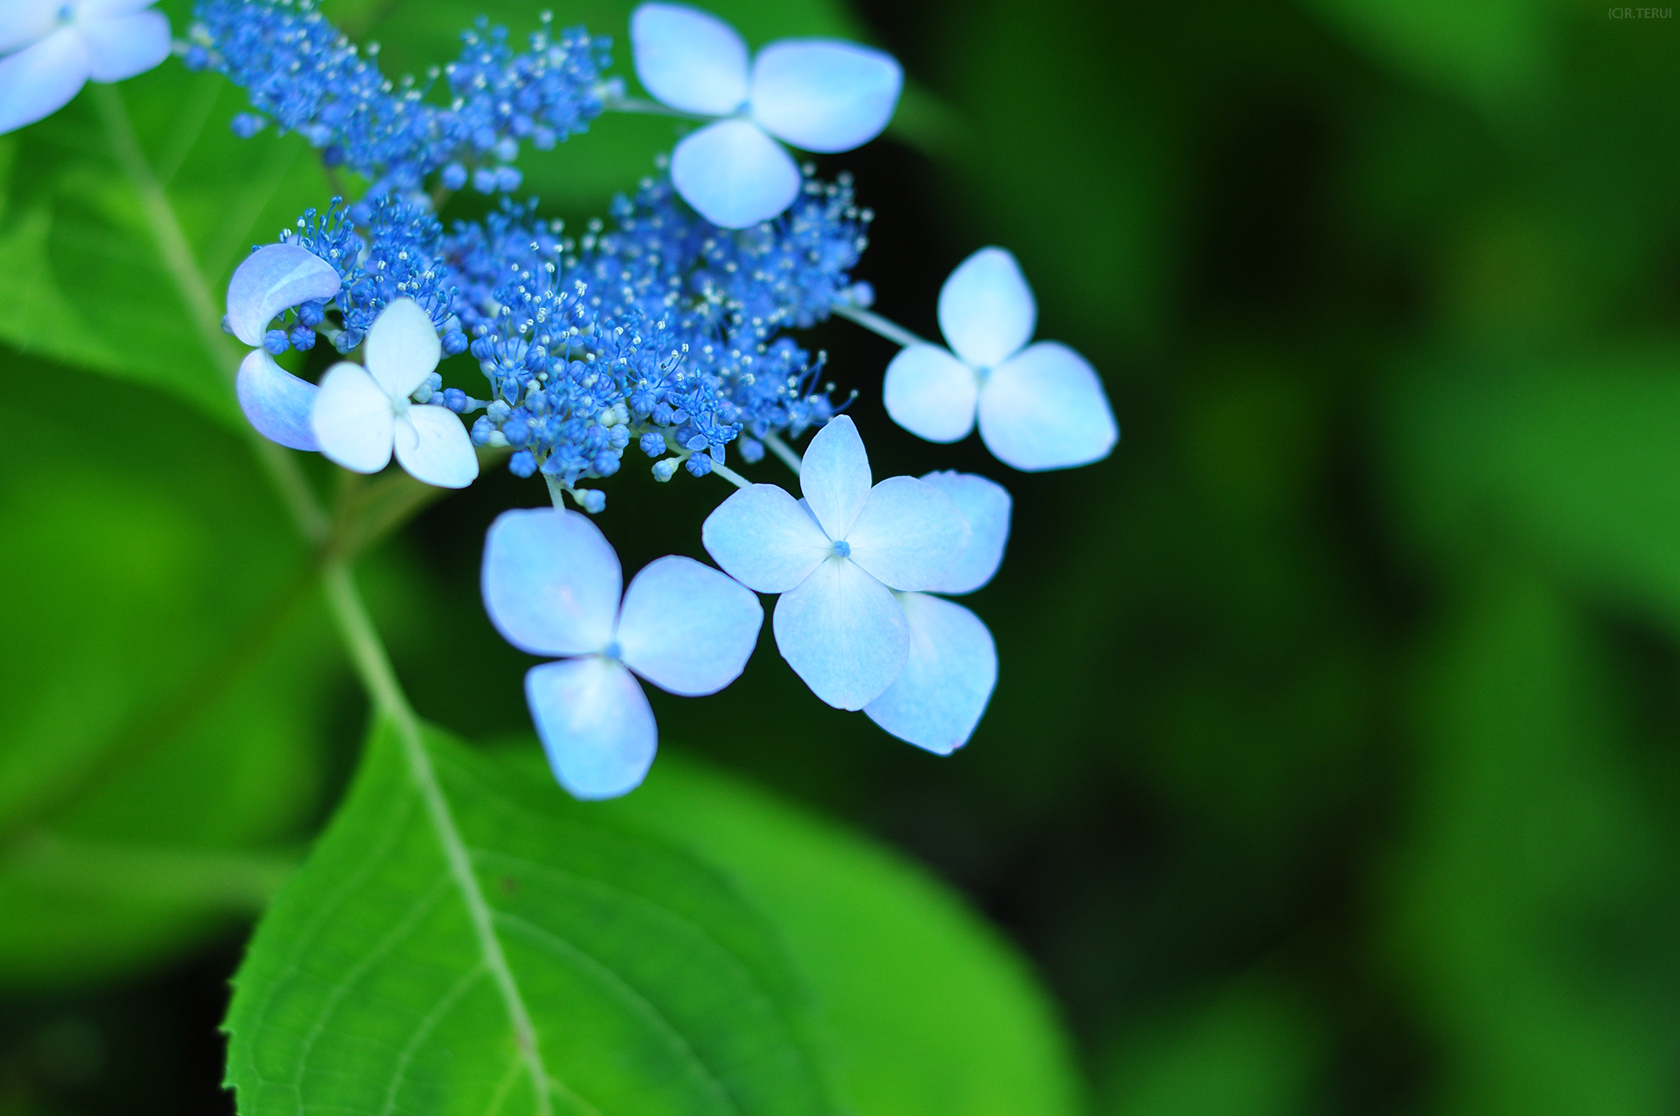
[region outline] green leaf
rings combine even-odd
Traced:
[[[226,280],[254,243],[271,241],[308,206],[324,207],[331,194],[314,153],[300,137],[264,134],[245,142],[231,134],[227,121],[245,105],[245,94],[214,73],[193,75],[173,61],[119,86],[90,86],[66,109],[0,141],[0,341],[39,356],[164,388],[228,424],[242,422],[230,388],[239,348],[219,330]]]
[[[237,976],[229,1015],[229,1078],[244,1116],[331,1110],[336,1112],[819,1113],[831,1111],[808,994],[773,931],[721,876],[669,845],[614,824],[610,810],[572,804],[546,772],[530,773],[468,751],[431,729],[407,739],[388,724],[375,728],[352,792],[304,868],[278,896]]]
[[[1394,384],[1394,405],[1390,407],[1389,452],[1397,488],[1411,519],[1428,545],[1446,554],[1476,546],[1519,547],[1547,570],[1593,592],[1648,605],[1673,624],[1680,621],[1680,428],[1680,354],[1670,350],[1624,351],[1604,351],[1572,361],[1462,360],[1410,367]]]
[[[96,978],[176,951],[211,930],[258,909],[284,863],[248,853],[294,837],[321,793],[320,731],[327,685],[336,670],[329,631],[310,594],[308,555],[261,482],[244,443],[185,406],[134,385],[13,358],[8,368],[18,383],[51,385],[81,406],[43,410],[33,390],[13,390],[0,405],[0,532],[0,631],[0,693],[0,850],[0,985]]]
[[[632,795],[601,807],[602,814],[635,822],[689,848],[726,871],[764,911],[818,990],[846,1102],[858,1116],[1065,1116],[1080,1111],[1080,1087],[1066,1040],[1049,1002],[1020,957],[955,895],[920,869],[877,845],[749,787],[663,753],[645,785]],[[526,766],[535,770],[540,762],[534,742],[524,750]]]

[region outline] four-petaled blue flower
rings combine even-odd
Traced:
[[[755,595],[722,573],[686,557],[670,556],[655,560],[637,574],[620,600],[622,573],[618,557],[600,530],[580,512],[543,509],[504,512],[490,527],[482,572],[483,596],[490,619],[509,642],[532,654],[564,658],[534,667],[526,674],[526,693],[532,716],[557,779],[571,794],[586,799],[614,798],[639,786],[654,758],[658,733],[649,703],[633,672],[662,689],[686,697],[718,692],[739,676],[755,647],[763,613]]]
[[[0,135],[47,117],[69,102],[89,80],[107,83],[121,81],[156,67],[169,56],[171,48],[169,21],[162,13],[148,10],[157,0],[3,0],[0,4],[0,70]]]
[[[734,493],[706,519],[702,537],[707,550],[726,572],[758,592],[780,594],[773,616],[773,631],[782,656],[820,699],[838,708],[857,710],[879,697],[899,676],[911,654],[911,635],[904,609],[892,591],[921,591],[936,587],[970,540],[969,525],[948,495],[922,480],[901,475],[874,485],[865,449],[851,419],[840,415],[817,433],[805,451],[800,476],[802,502],[775,485],[755,484]]]
[[[779,215],[796,199],[803,184],[798,166],[776,139],[812,152],[835,153],[856,148],[881,133],[893,115],[902,86],[902,70],[894,58],[882,52],[840,40],[785,39],[764,46],[749,65],[746,43],[732,27],[715,16],[684,5],[652,2],[638,6],[631,16],[631,34],[637,78],[655,99],[680,111],[719,119],[680,141],[671,156],[670,173],[678,191],[706,220],[724,228],[746,228]]]
[[[300,246],[274,243],[256,251],[238,266],[228,286],[226,327],[242,342],[254,348],[239,368],[236,385],[239,402],[249,421],[264,437],[290,448],[315,452],[321,448],[311,427],[310,416],[319,388],[281,369],[264,346],[269,324],[282,312],[308,302],[330,299],[341,290],[340,274],[324,260]]]
[[[999,460],[1023,471],[1040,471],[1088,464],[1107,456],[1119,438],[1118,428],[1100,380],[1090,363],[1069,347],[1053,341],[1029,345],[1036,321],[1036,301],[1012,254],[992,246],[974,253],[949,276],[938,297],[938,321],[952,352],[932,345],[913,345],[900,352],[887,368],[883,398],[889,415],[902,427],[929,441],[949,443],[965,438],[978,422],[982,441]]]
[[[375,320],[366,337],[366,368],[347,361],[333,365],[324,375],[310,415],[310,425],[323,455],[344,467],[360,473],[375,473],[386,467],[394,453],[400,465],[417,480],[443,488],[466,488],[478,475],[478,461],[468,433],[458,417],[445,407],[414,404],[410,397],[431,375],[442,358],[441,344],[430,317],[413,299],[402,298],[392,301]]]
[[[964,515],[971,529],[970,541],[947,571],[924,592],[896,593],[909,624],[910,652],[902,673],[882,694],[864,707],[864,712],[882,728],[904,740],[938,754],[949,754],[968,740],[983,713],[997,680],[997,659],[994,641],[984,623],[967,608],[928,593],[957,595],[975,591],[991,580],[1000,563],[1010,527],[1011,498],[1004,488],[981,476],[951,472],[932,472],[921,480],[947,495]]]

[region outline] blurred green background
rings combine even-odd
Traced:
[[[878,388],[891,346],[840,322],[812,334],[867,436],[878,475],[956,466],[1003,480],[1016,496],[1016,530],[1000,576],[970,601],[998,638],[1002,675],[970,746],[947,760],[923,754],[813,699],[765,642],[740,683],[713,699],[655,699],[665,756],[722,770],[881,838],[965,893],[1026,956],[1070,1031],[1084,1081],[1070,1087],[1097,1116],[1308,1113],[1657,1114],[1680,1108],[1680,193],[1680,25],[1576,0],[1211,0],[1202,3],[742,0],[717,5],[756,44],[783,34],[855,33],[899,54],[915,83],[887,140],[820,165],[853,172],[876,219],[863,267],[884,314],[931,335],[938,283],[972,249],[995,242],[1015,251],[1040,297],[1040,335],[1073,343],[1102,369],[1125,435],[1112,459],[1074,473],[1012,475],[971,441],[949,450],[918,443],[885,419]],[[328,814],[354,761],[366,709],[299,568],[302,554],[235,435],[159,372],[129,372],[69,328],[41,331],[59,307],[17,275],[17,260],[91,258],[62,297],[120,301],[141,279],[108,241],[51,240],[46,195],[124,219],[75,168],[42,185],[93,113],[78,101],[57,140],[0,139],[0,293],[6,300],[0,507],[0,1114],[229,1112],[219,1081],[225,984],[262,900]],[[476,602],[482,530],[502,507],[541,503],[541,490],[501,473],[432,507],[363,567],[383,630],[420,713],[473,741],[527,732],[519,656],[494,636]],[[670,123],[621,116],[527,169],[553,213],[583,218],[649,170]],[[699,554],[698,523],[722,492],[685,476],[660,488],[637,467],[612,480],[602,525],[631,569],[664,552]],[[389,71],[441,62],[478,3],[328,1],[327,14],[384,40]],[[161,71],[131,84],[185,92],[219,131],[239,98]],[[590,0],[555,15],[622,39],[627,4]],[[247,149],[276,180],[296,173],[272,134]],[[488,4],[517,33],[535,25],[535,6]],[[287,216],[248,213],[262,240]]]

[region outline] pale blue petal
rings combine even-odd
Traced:
[[[594,656],[534,666],[526,675],[526,695],[533,719],[556,779],[572,796],[587,800],[619,797],[641,784],[655,756],[658,730],[645,694],[630,672],[618,662]]]
[[[236,381],[237,397],[245,414],[255,429],[269,439],[289,448],[316,452],[320,447],[311,427],[310,416],[319,389],[314,385],[293,375],[281,368],[265,350],[255,349],[242,362]]]
[[[487,534],[480,582],[488,616],[503,637],[520,649],[539,655],[591,654],[605,649],[612,639],[620,598],[622,572],[617,556],[603,534],[587,517],[576,511],[546,508],[504,512],[493,522]]]
[[[872,474],[865,449],[851,417],[841,415],[831,420],[813,436],[803,455],[800,476],[802,493],[813,515],[831,539],[844,540],[868,498],[872,484]]]
[[[689,696],[709,694],[725,688],[738,677],[754,650],[762,623],[762,608],[755,594],[719,571],[685,557],[667,555],[642,568],[626,590],[616,636],[622,661],[638,674],[668,692]]]
[[[142,11],[131,14],[83,21],[78,27],[88,49],[91,80],[102,82],[116,82],[126,80],[156,67],[168,58],[171,52],[170,24],[166,16],[158,11]]]
[[[758,484],[736,491],[708,516],[702,528],[702,541],[708,553],[731,576],[759,593],[784,593],[801,583],[831,551],[831,542],[812,517],[788,492],[774,485]]]
[[[813,39],[777,41],[761,49],[753,63],[750,97],[752,116],[770,133],[798,147],[814,152],[835,153],[854,149],[881,133],[893,115],[903,84],[902,69],[892,55],[848,42]]]
[[[979,385],[976,371],[944,349],[929,345],[912,345],[896,354],[886,370],[883,392],[885,405],[890,417],[903,428],[931,442],[950,443],[966,437],[974,428]]]
[[[402,399],[410,395],[436,368],[442,357],[441,342],[429,316],[412,298],[400,298],[389,303],[380,313],[369,330],[366,339],[366,368],[391,399]]]
[[[389,463],[393,447],[394,421],[390,399],[368,373],[360,365],[344,362],[330,367],[323,377],[310,415],[311,429],[323,455],[347,469],[366,474],[378,472]]]
[[[1118,440],[1119,431],[1098,374],[1077,352],[1057,342],[1040,342],[994,370],[982,386],[978,409],[980,436],[990,451],[1002,462],[1027,472],[1085,465],[1107,456]]]
[[[324,260],[301,247],[289,244],[271,244],[260,249],[245,259],[234,272],[227,290],[227,318],[235,336],[247,345],[260,348],[271,320],[282,311],[309,301],[329,298],[337,294],[341,286],[338,272]]]
[[[79,92],[89,76],[90,66],[86,45],[73,28],[66,28],[0,61],[0,135],[42,119],[63,107]]]
[[[683,139],[673,151],[670,168],[672,181],[681,196],[705,219],[722,228],[738,229],[750,227],[780,215],[797,198],[802,182],[799,170],[789,153],[752,122],[734,119],[716,122]]]
[[[964,594],[978,589],[991,580],[1000,565],[1010,529],[1012,500],[1007,490],[989,479],[972,474],[944,471],[926,474],[921,480],[942,492],[953,501],[970,526],[970,540],[951,567],[929,587],[927,591],[950,594]]]
[[[986,626],[971,612],[958,604],[922,594],[903,594],[899,599],[909,623],[910,648],[906,666],[890,687],[864,709],[872,721],[899,738],[937,754],[948,754],[967,742],[982,715],[995,685],[997,670],[996,647]]]
[[[0,5],[0,54],[8,54],[46,38],[58,27],[58,14],[62,6],[62,0],[8,0]]]
[[[773,615],[773,630],[781,655],[820,699],[836,708],[859,710],[888,687],[902,669],[909,651],[909,635],[903,609],[885,586],[848,559],[834,558],[827,560],[799,586],[778,598]]]
[[[727,116],[739,109],[748,97],[748,54],[746,44],[730,25],[706,12],[688,6],[664,3],[642,3],[631,13],[630,28],[634,60],[638,80],[653,97],[672,108],[707,116]]]
[[[1002,248],[990,247],[977,251],[954,270],[941,289],[937,309],[941,330],[957,356],[977,368],[994,368],[1020,350],[1031,339],[1036,321],[1036,301],[1013,255]]]
[[[455,413],[438,406],[412,405],[405,415],[396,419],[394,426],[394,450],[399,464],[415,479],[438,487],[456,489],[468,487],[479,473],[477,457],[466,429]]]
[[[74,17],[78,23],[85,23],[92,20],[119,17],[153,7],[158,0],[76,0],[72,5],[74,12]]]
[[[890,477],[874,487],[847,538],[851,559],[891,589],[922,591],[941,579],[968,545],[971,530],[959,509],[944,493],[914,477]]]

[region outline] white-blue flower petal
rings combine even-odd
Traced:
[[[779,651],[792,668],[820,699],[837,708],[856,711],[881,694],[901,672],[909,651],[909,635],[903,609],[887,588],[849,559],[833,558],[824,561],[802,584],[777,599],[772,624]]]
[[[781,214],[797,198],[802,182],[799,169],[787,151],[752,122],[732,118],[712,124],[681,140],[672,154],[670,169],[673,183],[681,196],[705,219],[722,228],[738,229],[751,227]]]
[[[102,82],[123,81],[154,68],[167,59],[171,52],[170,23],[163,13],[155,11],[139,11],[131,14],[81,21],[79,29],[87,48],[92,80]]]
[[[619,605],[623,574],[617,556],[600,530],[580,512],[545,508],[507,511],[498,516],[487,533],[480,583],[487,612],[494,626],[511,644],[535,655],[595,654],[611,642]]]
[[[901,476],[886,479],[872,489],[847,538],[852,561],[890,588],[908,591],[925,590],[944,576],[969,543],[970,529],[960,510],[944,493],[916,478]]]
[[[770,484],[755,484],[735,492],[707,517],[702,530],[703,546],[723,570],[749,588],[762,593],[785,593],[801,583],[831,551],[831,543],[808,511],[783,489]]]
[[[977,368],[994,368],[1020,350],[1031,338],[1036,324],[1036,301],[1013,255],[1003,248],[987,247],[974,253],[954,270],[942,287],[936,308],[940,327],[951,348],[960,358]]]
[[[981,388],[977,419],[983,442],[998,459],[1022,471],[1038,471],[1084,465],[1108,456],[1120,434],[1101,382],[1093,367],[1071,348],[1057,342],[1038,342],[994,370]]]
[[[803,455],[800,476],[802,494],[816,520],[831,539],[841,540],[846,538],[869,496],[872,485],[872,475],[866,451],[852,419],[843,415],[832,419],[813,436]]]
[[[963,594],[977,590],[991,580],[1000,565],[1010,529],[1012,498],[1002,486],[984,477],[951,471],[928,473],[921,479],[950,498],[967,521],[971,532],[969,542],[949,569],[928,587],[929,592]]]
[[[58,16],[62,6],[62,0],[10,0],[0,6],[0,54],[8,54],[37,42],[52,34],[58,26]]]
[[[625,593],[616,636],[621,660],[639,675],[668,692],[686,696],[712,694],[726,687],[739,676],[755,647],[762,622],[762,608],[755,594],[723,573],[683,556],[667,556],[648,564],[632,580]]]
[[[264,349],[254,349],[242,363],[236,379],[237,396],[243,411],[255,429],[269,439],[289,448],[316,452],[320,447],[312,429],[310,416],[319,390],[317,386],[295,376],[281,368]]]
[[[235,271],[229,283],[226,304],[228,321],[236,338],[253,347],[261,346],[269,324],[278,313],[309,301],[330,298],[338,293],[341,283],[338,272],[324,260],[303,248],[293,244],[271,244],[260,249],[245,259]]]
[[[728,116],[745,104],[748,94],[748,51],[745,43],[730,25],[706,12],[685,5],[651,2],[639,5],[631,14],[630,27],[633,55],[638,80],[654,98],[673,108],[706,116]]]
[[[0,135],[42,119],[67,104],[80,90],[89,76],[90,64],[85,43],[73,28],[66,27],[0,61]]]
[[[622,664],[596,655],[535,666],[526,674],[526,695],[533,720],[556,778],[571,795],[586,800],[617,798],[641,784],[655,756],[658,729],[642,687]]]
[[[364,368],[352,363],[342,362],[329,368],[323,377],[311,411],[311,429],[323,455],[347,469],[369,474],[382,470],[389,462],[393,450],[394,418],[390,399]]]
[[[944,349],[929,345],[913,345],[900,351],[890,363],[886,371],[883,389],[884,402],[889,416],[903,428],[924,439],[939,443],[955,442],[967,436],[974,428],[979,387],[977,371]]]
[[[428,405],[414,405],[394,421],[393,439],[395,455],[400,465],[415,479],[437,487],[457,489],[469,486],[479,473],[477,457],[466,429],[456,414],[443,407]]]
[[[982,715],[995,685],[997,670],[995,644],[985,625],[971,612],[958,604],[923,594],[905,594],[899,597],[910,628],[910,650],[904,670],[885,692],[865,706],[866,715],[885,730],[910,743],[939,754],[948,754],[967,742]]]
[[[749,97],[752,117],[773,135],[807,151],[834,153],[852,150],[880,134],[893,115],[903,84],[902,69],[893,57],[878,50],[832,39],[780,40],[761,49],[753,62]]]
[[[399,298],[388,304],[380,313],[368,331],[366,342],[366,368],[391,399],[400,400],[410,395],[436,368],[442,357],[441,343],[429,315],[412,298]]]

